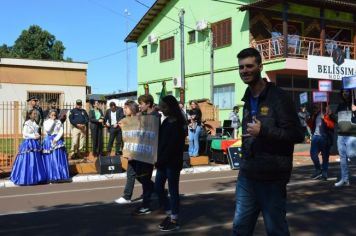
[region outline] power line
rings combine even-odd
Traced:
[[[126,50],[134,48],[136,46],[131,46],[131,47],[123,49],[120,50],[106,55],[90,59],[90,60],[87,61],[90,62],[102,59],[109,57],[126,52]]]
[[[87,1],[100,7],[107,10],[108,11],[116,15],[118,15],[126,19],[128,19],[133,22],[137,23],[136,21],[128,17],[121,13],[114,10],[113,9],[106,6],[102,4],[92,0],[87,0]]]

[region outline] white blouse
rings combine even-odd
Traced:
[[[56,135],[54,139],[56,141],[57,141],[63,136],[64,130],[63,124],[58,120],[47,119],[46,121],[45,119],[43,126],[45,131],[47,135]]]
[[[39,126],[38,126],[35,121],[28,120],[24,123],[23,130],[23,138],[26,139],[35,139],[35,134],[39,134],[38,133]]]

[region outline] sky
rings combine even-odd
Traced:
[[[54,35],[56,39],[62,41],[65,47],[64,58],[70,57],[75,62],[88,62],[87,83],[92,89],[92,93],[107,94],[107,93],[133,91],[137,89],[136,56],[136,43],[130,43],[126,44],[124,40],[128,32],[130,32],[146,12],[148,8],[139,3],[135,0],[54,0],[50,1],[46,0],[0,0],[0,45],[4,44],[12,46],[23,30],[27,29],[32,25],[38,25],[43,29]],[[138,0],[144,4],[150,6],[156,1],[154,0]],[[128,67],[126,60],[128,54]],[[128,14],[124,13],[126,9]]]

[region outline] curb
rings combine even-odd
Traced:
[[[75,176],[72,178],[72,182],[75,183],[91,182],[98,181],[102,181],[120,179],[125,179],[126,177],[126,172],[124,173],[114,174],[110,174],[104,175],[94,174]],[[230,166],[228,165],[222,165],[218,166],[203,166],[187,168],[181,170],[181,175],[194,174],[210,172],[222,171],[226,171],[231,170]],[[4,188],[13,187],[20,187],[22,186],[15,185],[12,181],[8,180],[1,180],[0,183],[0,189]],[[154,170],[152,174],[152,176],[156,176],[156,170]]]

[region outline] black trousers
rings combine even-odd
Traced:
[[[101,126],[97,125],[92,125],[91,128],[92,145],[93,149],[93,156],[102,155],[103,147],[103,129]]]
[[[107,149],[109,155],[112,149],[113,144],[116,138],[115,153],[118,154],[121,148],[122,138],[122,132],[120,128],[119,127],[115,128],[114,127],[110,127],[109,132],[110,134]]]
[[[131,200],[133,192],[136,177],[136,173],[134,168],[135,162],[136,161],[128,161],[128,164],[126,172],[127,176],[126,184],[125,186],[124,193],[123,197],[127,200]]]
[[[153,169],[153,164],[145,163],[146,162],[137,161],[133,160],[132,162],[131,160],[131,164],[136,173],[136,179],[142,184],[143,194],[143,201],[142,205],[145,209],[150,207],[151,195],[153,193],[154,189],[154,184],[152,180],[151,181]]]

